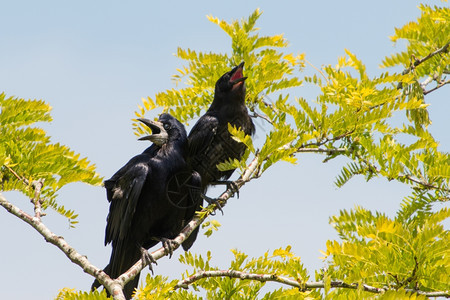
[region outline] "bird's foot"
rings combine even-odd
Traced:
[[[175,250],[178,246],[179,248],[179,243],[173,239],[161,238],[160,241],[161,241],[166,253],[169,254],[169,259],[172,257],[174,249]]]
[[[210,184],[215,185],[226,185],[228,190],[229,189],[232,193],[232,196],[233,198],[236,193],[238,200],[239,198],[239,189],[237,185],[234,181],[230,181],[224,180],[226,181],[215,181]]]
[[[148,251],[148,250],[142,247],[140,248],[141,252],[141,258],[143,263],[147,263],[150,270],[152,274],[154,273],[153,270],[152,264],[153,262],[156,266],[157,264],[157,262],[153,257]]]
[[[212,204],[216,205],[219,210],[221,211],[221,212],[223,216],[223,211],[218,198],[211,198],[202,193],[200,194],[201,198],[205,200],[208,204]],[[210,214],[213,215],[215,214]]]
[[[154,237],[151,239],[161,242],[166,254],[169,254],[169,258],[171,258],[173,254],[173,252],[179,245],[179,243],[172,239],[170,239],[162,237]]]

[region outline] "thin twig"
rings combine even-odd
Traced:
[[[332,142],[334,142],[350,135],[354,132],[354,130],[350,130],[350,131],[344,133],[338,136],[332,138],[328,138],[328,137],[319,142],[304,144],[299,147],[298,147],[296,151],[300,150],[301,153],[301,149],[306,149],[309,147],[314,146],[318,147],[322,146],[327,143]]]
[[[328,82],[328,80],[324,73],[323,74],[322,70],[313,65],[312,63],[305,59],[306,62],[317,71],[322,75],[327,82]]]
[[[181,288],[188,289],[189,285],[201,279],[216,277],[222,277],[237,278],[243,280],[254,280],[262,282],[272,281],[298,288],[302,291],[305,291],[310,289],[325,288],[326,284],[323,282],[307,282],[303,283],[293,279],[273,274],[257,274],[244,272],[233,270],[214,270],[212,271],[201,271],[183,280],[181,280],[175,285],[175,289]],[[429,297],[450,297],[450,293],[448,291],[426,292],[418,290],[406,289],[406,291]],[[338,281],[334,280],[329,283],[332,288],[342,288],[357,289],[359,284],[355,283],[349,284],[342,281]],[[388,288],[379,288],[363,284],[362,287],[364,291],[378,294],[386,292]]]
[[[450,45],[450,41],[449,41],[442,47],[429,54],[421,59],[416,59],[412,65],[412,66],[406,69],[402,72],[403,75],[407,74],[413,70],[416,67],[422,63],[436,55],[447,51]]]
[[[299,148],[295,151],[298,153],[324,153],[329,154],[340,153],[344,153],[348,152],[348,149],[344,148],[323,148],[318,147],[314,148]]]
[[[404,178],[415,183],[427,188],[430,189],[442,190],[443,191],[450,192],[450,190],[448,189],[439,187],[414,177],[412,175],[406,174],[400,174],[399,173],[398,178]],[[377,168],[377,166],[373,164],[363,157],[357,153],[355,153],[355,155],[360,161],[364,163],[371,172],[378,174],[382,172]]]
[[[436,55],[448,51],[450,43],[450,41],[449,41],[442,47],[429,54],[421,59],[415,59],[415,57],[413,55],[414,62],[407,68],[402,72],[402,75],[405,75],[409,73],[422,63]],[[401,89],[403,86],[402,82],[399,82],[397,86],[397,89]],[[426,95],[425,92],[424,95]]]
[[[399,177],[402,177],[417,184],[418,184],[430,189],[442,190],[443,191],[450,192],[450,189],[437,186],[419,179],[407,174],[403,175],[399,175]]]
[[[260,114],[254,111],[253,114],[252,118],[253,117],[256,117],[254,118],[258,117],[263,119],[272,125],[273,125],[273,123],[266,115]]]
[[[427,91],[424,90],[423,94],[426,95],[438,89],[447,84],[450,84],[450,80],[445,81],[441,82],[438,85],[431,89]]]
[[[421,87],[423,91],[425,91],[425,87],[435,79],[431,76],[427,77],[421,84],[420,82],[420,87]]]
[[[278,109],[275,108],[272,103],[267,102],[263,100],[261,100],[262,102],[265,106],[270,108],[271,109],[277,114],[279,113]],[[267,95],[266,97],[268,98]]]
[[[24,182],[24,184],[29,185],[29,182],[25,177],[21,176],[17,173],[10,167],[6,165],[4,166],[19,180]]]

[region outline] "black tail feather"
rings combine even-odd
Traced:
[[[115,279],[125,272],[137,262],[141,257],[141,252],[139,247],[133,243],[122,243],[121,250],[113,248],[109,264],[104,268],[104,272],[108,274],[111,278]],[[139,281],[139,273],[135,278],[126,284],[123,290],[126,299],[131,299],[134,292],[138,285]],[[91,286],[91,290],[97,289],[102,285],[96,279]],[[109,297],[109,293],[107,292],[107,293]]]

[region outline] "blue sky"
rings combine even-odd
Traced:
[[[131,118],[142,98],[175,86],[170,77],[183,62],[173,55],[178,47],[206,51],[229,52],[230,41],[223,31],[205,18],[208,14],[229,21],[246,17],[258,7],[264,12],[257,25],[264,36],[283,33],[290,42],[289,52],[306,53],[306,59],[316,66],[335,64],[346,48],[352,51],[366,64],[370,75],[382,72],[378,67],[384,57],[401,49],[402,44],[393,45],[388,37],[394,33],[394,29],[419,17],[418,1],[405,0],[387,1],[230,1],[158,1],[134,1],[126,4],[121,1],[5,1],[0,4],[0,90],[11,96],[45,100],[52,105],[54,122],[42,125],[55,142],[63,143],[95,163],[101,176],[108,178],[133,156],[143,151],[149,144],[137,141],[132,131]],[[308,154],[298,156],[298,166],[281,163],[272,168],[261,178],[250,183],[241,190],[240,199],[231,199],[223,215],[214,217],[223,225],[211,238],[200,236],[191,251],[202,254],[211,249],[214,263],[225,269],[232,255],[229,249],[236,248],[253,256],[260,256],[266,251],[290,245],[313,275],[315,269],[323,267],[318,249],[325,249],[325,240],[338,238],[327,220],[341,209],[357,205],[394,214],[403,196],[408,195],[408,187],[379,178],[367,183],[361,178],[356,178],[339,190],[332,183],[346,160],[339,159],[323,165],[321,156]],[[47,243],[33,230],[16,218],[0,209],[0,230],[2,242],[0,249],[0,299],[52,299],[59,289],[65,287],[87,290],[93,279],[70,262],[58,249]],[[111,248],[103,246],[105,222],[108,206],[103,188],[72,183],[59,192],[61,203],[79,213],[79,223],[75,229],[69,229],[65,219],[51,212],[43,219],[56,234],[64,236],[66,240],[98,267],[106,266]],[[442,89],[426,99],[431,103],[432,133],[442,142],[442,150],[450,150],[445,113],[449,112],[448,90]],[[177,260],[178,253],[170,261],[166,258],[159,261],[154,273],[178,278],[185,268]],[[31,208],[28,201],[16,193],[6,193],[7,198],[22,208]],[[314,100],[314,89],[301,87],[292,91],[292,95]],[[444,5],[439,1],[427,1],[431,4]],[[257,135],[263,137],[265,133],[258,129]],[[313,72],[308,67],[304,73]]]

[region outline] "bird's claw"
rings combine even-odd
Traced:
[[[179,243],[172,239],[163,238],[159,239],[161,240],[163,247],[164,248],[166,253],[169,254],[169,258],[171,258],[173,254],[174,249],[178,247],[179,245]]]
[[[226,185],[228,190],[230,190],[232,193],[232,198],[236,193],[238,200],[239,198],[239,188],[237,184],[233,181],[216,181],[211,183],[213,184],[211,185]]]
[[[154,273],[153,270],[152,264],[153,262],[156,266],[157,264],[157,262],[149,252],[144,248],[142,247],[140,248],[141,252],[141,258],[143,263],[147,263],[150,270],[152,274]]]
[[[217,208],[221,211],[222,215],[224,214],[222,208],[222,207],[219,202],[219,199],[217,198],[211,198],[202,193],[201,196],[208,204],[212,204],[216,205]],[[211,213],[211,215],[216,215],[213,213]]]

